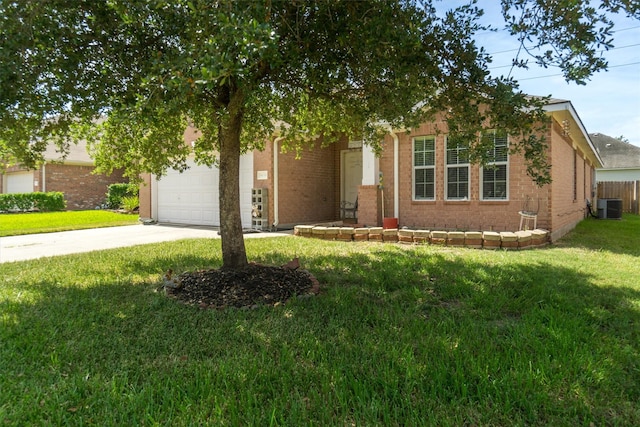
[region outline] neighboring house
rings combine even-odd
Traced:
[[[109,176],[94,173],[94,162],[89,156],[86,149],[86,143],[81,142],[77,144],[71,144],[68,156],[63,159],[61,154],[56,151],[54,146],[50,146],[44,154],[45,161],[37,170],[30,170],[17,166],[8,167],[0,176],[0,193],[61,192],[64,193],[67,209],[72,210],[94,209],[104,203],[109,184],[125,182],[122,172],[115,172]]]
[[[456,147],[446,149],[447,133],[436,133],[436,123],[426,123],[409,133],[398,131],[390,133],[384,140],[382,153],[379,158],[361,141],[345,141],[322,148],[319,143],[296,159],[294,153],[281,153],[279,137],[268,143],[264,151],[244,155],[241,160],[241,205],[243,225],[286,228],[298,224],[328,222],[341,220],[341,202],[358,203],[357,224],[369,226],[383,225],[383,217],[396,218],[399,227],[441,230],[517,231],[520,225],[519,210],[538,210],[537,227],[550,230],[552,239],[558,238],[574,227],[585,215],[585,200],[594,197],[595,170],[603,164],[571,102],[553,99],[546,107],[549,119],[546,139],[553,183],[539,188],[527,175],[522,155],[509,155],[505,149],[510,140],[489,129],[484,136],[494,138],[497,156],[494,170],[464,163],[463,149]],[[148,175],[141,189],[140,218],[152,218],[161,222],[218,226],[219,222],[217,169],[196,165],[182,174],[172,171],[159,181]],[[441,121],[437,129],[446,129],[446,124]],[[188,142],[196,137],[193,133],[185,138]]]
[[[596,170],[596,178],[597,182],[625,181],[636,181],[640,180],[640,147],[631,144],[599,133],[592,133],[590,136],[603,161],[603,167]]]

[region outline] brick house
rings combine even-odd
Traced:
[[[553,183],[539,188],[527,175],[523,159],[520,155],[507,155],[504,149],[509,139],[492,130],[498,155],[495,170],[467,164],[459,149],[446,149],[447,133],[436,133],[435,127],[446,129],[445,123],[426,123],[409,133],[403,131],[391,132],[385,137],[381,156],[377,157],[363,141],[342,141],[324,148],[318,143],[302,152],[299,159],[293,152],[282,153],[279,137],[272,139],[263,150],[243,156],[241,160],[241,208],[244,227],[287,228],[300,224],[341,221],[345,211],[341,209],[342,202],[358,203],[357,223],[369,226],[383,225],[385,217],[395,218],[399,227],[451,230],[514,231],[519,229],[522,210],[537,210],[537,227],[550,230],[552,239],[558,238],[574,227],[585,216],[585,200],[594,197],[595,171],[602,162],[571,103],[564,100],[552,100],[546,107],[550,125],[545,136],[550,148],[548,153]],[[219,226],[217,198],[217,170],[195,165],[183,174],[172,172],[158,181],[147,175],[141,189],[140,218],[151,218],[164,222]],[[186,136],[187,142],[197,134]],[[382,176],[383,188],[379,186]]]
[[[486,137],[493,137],[496,149],[496,170],[465,163],[464,158],[454,145],[447,147],[447,134],[436,134],[435,127],[446,128],[446,123],[426,123],[408,134],[397,132],[386,137],[382,157],[371,161],[384,178],[384,197],[380,197],[380,192],[376,184],[377,174],[364,178],[359,190],[359,200],[376,200],[377,204],[361,206],[358,213],[360,223],[380,223],[380,213],[383,207],[386,215],[397,218],[400,226],[431,229],[474,231],[514,231],[519,229],[522,218],[519,211],[537,211],[537,227],[551,231],[551,239],[557,239],[573,228],[585,215],[586,200],[595,197],[595,169],[602,166],[602,162],[572,104],[564,100],[551,100],[545,108],[549,119],[545,139],[549,145],[548,156],[553,183],[539,187],[527,176],[523,157],[519,155],[507,155],[505,148],[509,137],[500,135],[493,130],[485,132]],[[431,161],[421,163],[418,159],[427,154]]]
[[[609,136],[597,133],[591,133],[590,137],[603,160],[603,167],[596,170],[596,177],[598,182],[625,181],[636,181],[640,180],[640,147],[631,144]]]
[[[94,174],[94,163],[86,151],[86,143],[81,142],[77,144],[71,144],[68,156],[64,160],[54,147],[49,147],[44,154],[45,162],[35,170],[31,170],[18,166],[7,167],[0,176],[0,193],[63,192],[68,210],[79,210],[94,209],[104,203],[108,188],[110,184],[125,182],[122,171],[118,171],[108,176],[101,174]]]

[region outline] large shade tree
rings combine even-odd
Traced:
[[[476,33],[488,30],[477,21],[483,12],[473,2],[438,14],[431,1],[401,0],[333,1],[329,0],[0,0],[0,156],[5,162],[36,166],[46,145],[54,141],[63,152],[78,137],[89,138],[98,166],[106,171],[122,166],[133,179],[144,171],[161,175],[169,168],[184,169],[192,149],[198,162],[218,165],[223,266],[236,269],[247,264],[242,231],[239,197],[239,160],[242,153],[260,147],[277,127],[286,144],[296,147],[319,135],[329,144],[340,134],[375,135],[379,125],[409,128],[439,111],[446,111],[450,130],[469,142],[473,159],[482,162],[487,152],[475,135],[484,126],[499,127],[518,137],[512,149],[524,153],[531,176],[541,184],[549,180],[543,141],[536,136],[535,125],[541,118],[541,101],[524,95],[512,79],[490,77],[488,53],[474,41]],[[567,80],[584,83],[592,73],[607,68],[597,51],[611,47],[612,24],[606,13],[622,11],[638,19],[640,12],[636,0],[575,1],[501,0],[505,24],[512,34],[527,42],[534,59],[544,65],[560,65]],[[183,143],[183,131],[190,124],[202,131],[193,148]],[[526,65],[518,58],[515,65]]]

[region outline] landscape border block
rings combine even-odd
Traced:
[[[451,231],[447,233],[447,245],[450,246],[464,246],[465,242],[465,236],[464,232],[458,231]]]
[[[382,238],[384,242],[398,242],[398,229],[383,229]]]
[[[500,232],[501,241],[502,245],[502,248],[507,249],[517,249],[518,247],[518,236],[513,232]]]
[[[522,249],[529,247],[532,245],[532,235],[531,231],[527,230],[521,230],[523,231],[519,231],[515,232],[518,238],[518,247]]]
[[[370,228],[369,229],[369,240],[372,241],[382,241],[383,239],[382,235],[383,231],[383,227],[372,227]]]
[[[482,232],[472,231],[468,231],[464,233],[465,235],[465,246],[472,248],[476,248],[477,249],[482,248],[483,244]]]
[[[413,239],[414,243],[419,244],[428,244],[430,239],[430,235],[431,231],[429,230],[415,230],[413,235]]]
[[[398,240],[402,243],[414,243],[414,236],[415,232],[414,230],[406,229],[401,229],[399,230],[398,231]]]
[[[448,232],[444,231],[431,231],[430,236],[430,243],[436,245],[445,245],[448,237]]]
[[[501,247],[501,235],[497,232],[490,231],[486,231],[482,233],[483,239],[483,248],[492,249],[497,249]]]

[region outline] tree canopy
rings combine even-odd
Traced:
[[[63,152],[74,139],[87,137],[98,166],[106,171],[122,167],[135,179],[142,171],[161,175],[169,168],[184,169],[192,148],[184,143],[183,132],[188,124],[202,131],[193,148],[198,162],[220,166],[221,231],[224,267],[241,267],[247,263],[242,234],[239,199],[239,160],[241,153],[260,147],[277,129],[292,148],[318,135],[328,144],[340,135],[375,135],[380,123],[407,129],[441,111],[447,114],[449,130],[469,142],[472,158],[482,163],[487,152],[477,134],[484,126],[498,127],[515,136],[512,149],[524,153],[531,177],[541,184],[550,180],[544,153],[545,144],[535,131],[542,118],[542,100],[523,95],[514,79],[492,77],[487,69],[491,58],[475,39],[477,32],[491,30],[477,20],[483,13],[474,0],[440,15],[430,0],[369,0],[365,1],[295,0],[0,0],[0,158],[32,167],[37,165],[47,144],[55,141]],[[622,12],[640,19],[639,5],[631,0],[577,1],[501,0],[506,25],[512,34],[535,45],[530,53],[539,64],[561,66],[567,80],[583,84],[590,74],[607,67],[597,51],[611,47],[612,24],[607,13]],[[526,66],[518,57],[515,65]]]

